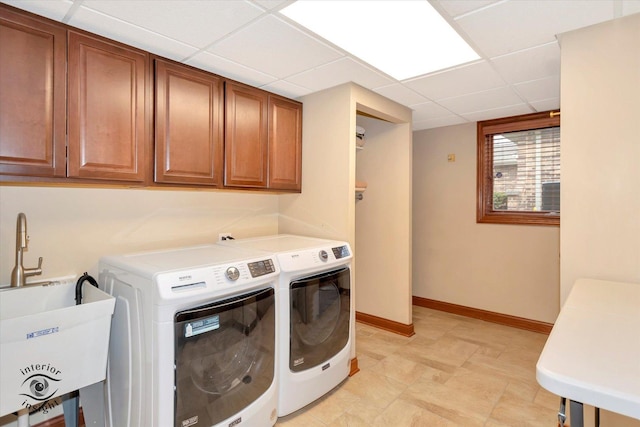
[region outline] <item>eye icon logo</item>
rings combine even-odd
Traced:
[[[21,395],[28,397],[36,401],[45,401],[50,399],[58,390],[55,386],[55,382],[61,381],[60,380],[47,375],[41,374],[38,373],[30,376],[23,381],[22,386],[28,383],[29,392],[21,393]]]

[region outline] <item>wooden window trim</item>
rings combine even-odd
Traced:
[[[560,226],[560,214],[555,214],[532,212],[518,212],[496,211],[492,209],[493,192],[492,175],[492,147],[487,147],[488,135],[499,133],[549,127],[560,126],[560,120],[559,113],[543,112],[477,122],[477,223],[483,223]]]

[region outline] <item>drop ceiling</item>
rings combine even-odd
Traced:
[[[294,23],[278,12],[292,1],[285,0],[2,0],[2,2],[91,32],[129,44],[165,57],[292,98],[296,98],[350,81],[370,89],[413,110],[413,130],[419,130],[554,109],[560,107],[560,49],[555,35],[635,13],[640,13],[640,0],[430,0],[432,4],[482,58],[468,64],[402,81],[396,80]],[[353,16],[353,31],[358,32],[358,16]],[[406,54],[420,55],[417,51]]]

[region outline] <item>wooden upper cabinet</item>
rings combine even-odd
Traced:
[[[258,89],[236,83],[226,82],[225,93],[226,102],[225,117],[225,175],[224,182],[225,186],[256,188],[267,188],[268,158],[268,93]]]
[[[223,112],[224,104],[223,83],[220,77],[171,62],[156,59],[155,74],[156,78],[155,87],[156,92],[155,105],[155,181],[161,183],[195,184],[216,186],[220,184],[222,179],[223,135]]]
[[[302,104],[241,83],[225,81],[222,77],[162,58],[155,58],[155,75],[150,53],[40,17],[0,3],[0,176],[3,181],[46,181],[64,183],[83,183],[108,182],[129,185],[176,184],[180,185],[301,191]]]
[[[291,100],[274,95],[269,95],[269,178],[268,187],[271,189],[301,191],[302,136],[302,104]]]
[[[68,177],[139,182],[145,181],[147,170],[147,156],[152,154],[148,148],[151,116],[149,112],[150,61],[147,53],[119,43],[73,31],[68,31]]]
[[[64,27],[17,12],[3,5],[0,9],[0,174],[20,176],[65,177],[66,111],[65,105],[66,87],[65,59],[66,53],[66,31]]]

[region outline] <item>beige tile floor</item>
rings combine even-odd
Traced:
[[[415,336],[408,338],[358,323],[356,325],[356,350],[360,371],[319,400],[288,416],[278,419],[277,427],[321,427],[330,426],[369,427],[414,426],[484,426],[488,427],[525,426],[557,427],[558,397],[541,388],[535,380],[535,365],[546,340],[546,335],[495,324],[420,307],[413,306]],[[634,425],[623,420],[601,426]]]

